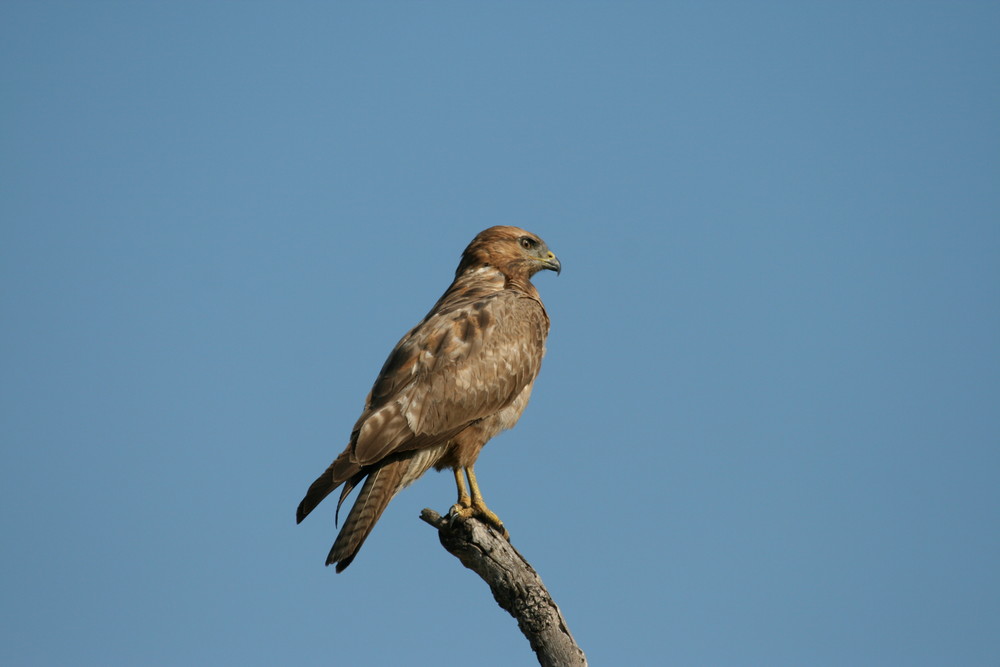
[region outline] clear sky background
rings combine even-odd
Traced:
[[[340,576],[322,564],[335,532],[332,503],[296,527],[293,511],[308,485],[343,447],[386,353],[447,287],[463,247],[483,227],[515,223],[544,237],[565,267],[535,278],[552,319],[549,354],[521,424],[486,447],[477,468],[487,499],[545,581],[593,665],[997,665],[1000,642],[1000,4],[986,2],[808,3],[256,3],[6,2],[0,5],[0,408],[2,412],[0,663],[15,665],[535,664],[527,643],[482,582],[443,550],[418,511],[454,503],[452,477],[432,472],[394,500],[354,564]]]

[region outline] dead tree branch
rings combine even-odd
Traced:
[[[445,549],[482,578],[489,586],[497,603],[517,620],[518,626],[528,640],[542,667],[578,667],[587,665],[586,657],[574,640],[558,607],[549,594],[537,573],[518,551],[494,530],[476,519],[442,517],[432,509],[423,509],[421,519],[438,529],[440,540]]]

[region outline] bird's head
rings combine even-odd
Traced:
[[[460,275],[466,271],[484,266],[493,266],[510,278],[521,278],[528,279],[541,270],[552,270],[561,273],[561,263],[541,238],[521,228],[510,226],[494,226],[479,233],[464,251],[456,275]]]

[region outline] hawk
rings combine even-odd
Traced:
[[[473,468],[482,447],[496,434],[515,425],[527,405],[544,354],[550,319],[530,278],[543,269],[561,272],[561,263],[540,237],[514,226],[494,226],[478,234],[463,252],[453,282],[422,321],[399,341],[384,364],[366,400],[346,448],[311,485],[296,511],[298,524],[326,497],[342,486],[336,514],[350,492],[360,484],[359,494],[325,561],[340,573],[352,562],[392,497],[431,468],[453,470],[459,497],[451,512],[463,517],[476,516],[508,535],[499,518],[485,505]]]

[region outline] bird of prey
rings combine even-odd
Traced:
[[[423,320],[399,341],[384,364],[370,392],[345,449],[312,484],[297,509],[297,522],[301,522],[325,497],[342,485],[337,513],[349,493],[360,484],[359,494],[325,561],[340,573],[352,562],[392,497],[431,468],[453,470],[459,497],[451,512],[462,517],[477,516],[508,536],[499,518],[485,505],[473,467],[483,446],[496,434],[515,425],[526,406],[545,351],[549,319],[531,277],[541,270],[561,271],[561,263],[541,238],[518,227],[494,226],[479,233],[463,252],[453,282]]]

